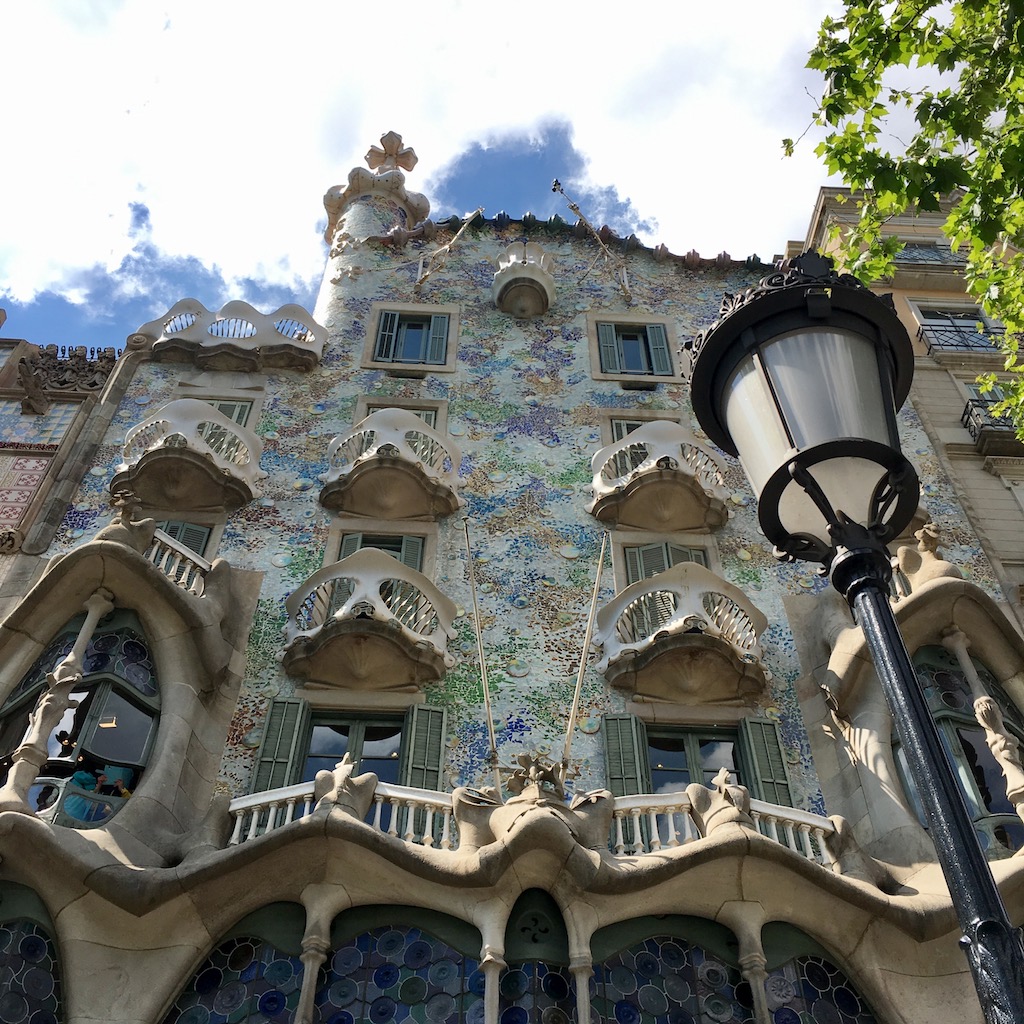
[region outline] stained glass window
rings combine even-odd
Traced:
[[[0,925],[0,1021],[29,1021],[33,1024],[55,1024],[62,1019],[62,998],[56,949],[52,940],[38,925],[26,920],[15,920]]]
[[[367,1021],[371,1024],[401,1024],[405,1021],[430,1024],[483,1024],[484,977],[476,961],[426,932],[410,926],[385,926],[359,935],[335,950],[325,966],[316,995],[316,1004],[323,1024],[353,1024]]]
[[[244,1024],[270,1020],[289,1021],[293,1019],[301,988],[303,966],[299,958],[282,953],[271,944],[254,937],[238,937],[221,943],[199,969],[164,1018],[164,1024]]]
[[[876,1024],[876,1019],[860,995],[856,992],[843,972],[821,956],[800,956],[769,972],[765,987],[768,1006],[772,1014],[773,1024],[803,1024],[807,1021],[823,1024]]]
[[[502,974],[499,986],[499,1024],[567,1024],[576,1019],[574,985],[567,968],[538,961],[521,963],[511,967]]]

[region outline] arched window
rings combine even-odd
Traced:
[[[1006,780],[1002,768],[986,742],[986,732],[974,715],[975,692],[953,653],[940,646],[927,646],[918,650],[913,660],[942,739],[955,767],[978,833],[990,859],[1005,858],[1024,846],[1024,825],[1007,796]],[[1024,716],[984,665],[972,659],[982,687],[1000,708],[1006,730],[1024,743]],[[896,760],[906,792],[920,820],[924,821],[923,813],[904,753],[897,742],[894,746]]]
[[[83,681],[70,697],[78,705],[70,707],[48,737],[48,758],[29,794],[30,804],[41,814],[58,823],[84,827],[101,824],[117,812],[140,781],[156,735],[160,704],[159,687],[149,646],[135,616],[129,612],[116,610],[99,623],[83,657]],[[13,755],[25,735],[28,717],[46,686],[46,676],[73,647],[84,617],[78,617],[65,626],[0,707],[0,776],[6,776]]]
[[[483,1024],[485,978],[478,962],[481,939],[476,928],[442,914],[408,907],[361,907],[340,915],[332,929],[332,949],[318,982],[314,1003],[324,1024],[382,1024],[425,1021],[452,1024]],[[417,924],[375,924],[383,918],[392,922],[416,920]]]
[[[289,1021],[294,1019],[302,983],[303,966],[299,957],[304,921],[303,908],[294,904],[272,904],[244,918],[211,953],[194,974],[163,1019],[163,1024],[245,1024],[270,1020]]]
[[[49,930],[41,922],[50,920],[44,906],[34,892],[14,883],[1,883],[0,888],[0,1021],[25,1021],[34,1024],[56,1024],[63,1020],[62,993],[57,952]]]

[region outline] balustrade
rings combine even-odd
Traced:
[[[153,541],[144,556],[179,587],[198,597],[203,596],[206,573],[211,569],[211,563],[186,546],[175,540],[158,528],[154,533]]]

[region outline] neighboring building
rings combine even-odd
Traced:
[[[668,1024],[973,1020],[981,1018],[927,834],[920,826],[863,640],[840,599],[806,565],[777,563],[757,528],[756,509],[740,467],[703,438],[692,416],[679,346],[716,316],[719,300],[768,272],[758,262],[679,256],[553,217],[430,222],[428,201],[405,187],[416,156],[390,133],[326,200],[330,256],[315,310],[288,306],[266,316],[237,301],[214,313],[188,298],[133,334],[116,362],[101,353],[82,395],[64,377],[40,376],[38,351],[19,341],[0,371],[1,459],[49,458],[11,499],[0,594],[0,757],[0,1021],[237,1023],[243,1021],[522,1023],[593,1019]],[[900,540],[895,606],[1018,922],[1017,850],[1023,846],[1024,643],[1009,614],[1019,617],[1020,508],[979,495],[981,477],[1018,497],[1015,442],[989,425],[966,390],[975,363],[951,368],[933,340],[900,426],[925,488],[916,536]],[[939,336],[962,336],[962,289],[948,254],[909,246],[896,284],[900,314]],[[818,245],[835,205],[825,192],[809,238]],[[52,409],[85,398],[57,427]],[[593,653],[584,651],[594,590]]]

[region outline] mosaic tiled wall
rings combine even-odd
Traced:
[[[744,268],[687,270],[640,252],[627,258],[634,306],[627,306],[609,274],[594,264],[597,247],[566,232],[539,238],[554,257],[558,301],[545,318],[519,322],[496,310],[489,296],[496,255],[523,235],[515,222],[504,231],[491,224],[463,236],[443,267],[426,282],[418,301],[429,304],[460,303],[461,321],[457,374],[430,373],[422,382],[359,369],[373,301],[412,302],[421,258],[449,239],[445,231],[431,244],[411,243],[403,252],[368,246],[330,260],[315,318],[331,332],[322,365],[309,374],[281,371],[266,376],[267,397],[256,430],[264,442],[262,468],[269,473],[263,498],[229,516],[217,555],[266,575],[250,639],[248,670],[222,765],[223,786],[235,794],[246,792],[268,700],[295,690],[279,663],[285,598],[322,564],[331,516],[317,501],[329,441],[349,429],[357,397],[447,399],[449,432],[464,452],[461,492],[471,527],[487,658],[502,762],[509,765],[523,749],[561,750],[603,529],[585,510],[590,498],[590,458],[601,445],[598,409],[663,409],[699,434],[684,384],[675,381],[641,393],[592,379],[586,332],[587,311],[606,311],[628,322],[630,310],[664,316],[685,339],[716,316],[722,291],[736,291],[759,276]],[[800,669],[782,603],[787,594],[817,592],[828,584],[805,566],[777,564],[757,527],[755,505],[738,465],[723,457],[731,496],[729,521],[715,537],[725,577],[745,591],[771,623],[762,641],[773,684],[762,711],[780,721],[798,803],[820,810],[820,795],[793,686]],[[182,366],[146,364],[130,387],[57,540],[60,551],[88,538],[107,520],[107,489],[127,430],[170,400]],[[457,619],[456,665],[426,699],[449,709],[448,783],[480,783],[489,754],[471,616]],[[906,446],[921,473],[927,505],[942,529],[947,555],[981,586],[994,587],[993,573],[965,522],[911,407],[900,417]],[[624,710],[624,696],[591,670],[585,679],[579,729],[572,746],[577,790],[604,784],[604,768],[599,727],[602,714]],[[471,607],[461,513],[441,522],[434,582],[463,609]],[[601,600],[613,597],[612,571],[605,569]]]

